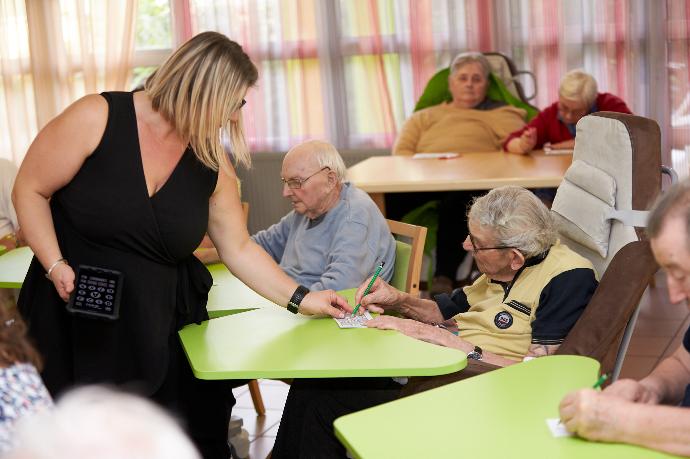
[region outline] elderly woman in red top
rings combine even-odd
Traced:
[[[604,111],[631,113],[624,101],[616,96],[608,93],[598,93],[596,80],[589,74],[580,70],[572,70],[563,77],[560,84],[558,101],[546,108],[526,126],[510,134],[503,145],[504,150],[512,153],[525,154],[534,149],[539,149],[549,142],[552,148],[573,149],[575,141],[575,125],[583,117],[593,112]]]

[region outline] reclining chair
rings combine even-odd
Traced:
[[[600,361],[603,373],[612,373],[611,382],[618,377],[637,316],[640,298],[658,268],[644,234],[648,212],[661,190],[661,176],[660,129],[655,121],[637,116],[606,112],[600,112],[585,117],[578,123],[573,162],[559,187],[552,206],[552,212],[557,222],[562,241],[572,249],[591,260],[601,279],[598,289],[581,317],[558,350],[557,354],[574,354],[590,356]]]

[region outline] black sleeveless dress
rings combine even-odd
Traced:
[[[206,300],[212,281],[207,269],[191,254],[200,242],[207,228],[209,199],[216,185],[218,174],[197,161],[192,150],[187,149],[166,183],[153,197],[149,198],[144,176],[132,92],[102,93],[109,105],[108,122],[101,142],[70,183],[55,193],[49,203],[61,252],[75,270],[81,264],[121,271],[124,275],[119,320],[111,321],[76,317],[67,312],[52,283],[44,277],[44,269],[34,257],[19,297],[19,307],[29,326],[29,331],[45,361],[43,377],[51,393],[56,394],[76,383],[96,383],[135,384],[140,392],[151,396],[162,386],[169,370],[171,350],[177,343],[176,331],[184,325],[206,319]]]

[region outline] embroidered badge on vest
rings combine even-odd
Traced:
[[[506,329],[510,327],[513,323],[513,318],[510,312],[502,311],[495,315],[494,322],[497,328],[502,329]]]

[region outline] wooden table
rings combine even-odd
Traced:
[[[356,459],[452,458],[470,458],[485,459],[506,458],[535,459],[539,458],[562,459],[570,458],[645,459],[674,457],[669,455],[630,445],[591,442],[572,437],[553,438],[547,426],[545,419],[558,417],[558,405],[563,396],[573,390],[591,386],[597,380],[599,363],[592,359],[579,356],[548,356],[504,368],[339,418],[334,423],[336,435]]]
[[[560,183],[565,172],[572,162],[572,155],[545,155],[540,151],[525,155],[511,154],[500,152],[464,153],[453,159],[430,159],[416,160],[409,156],[383,156],[371,157],[349,168],[348,179],[359,188],[367,192],[383,212],[385,208],[384,193],[466,190],[487,190],[506,185],[516,185],[528,188],[557,187]]]

